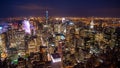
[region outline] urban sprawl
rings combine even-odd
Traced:
[[[48,17],[46,13],[46,17],[28,17],[8,18],[4,18],[0,19],[0,68],[120,68],[119,66],[120,62],[120,18],[113,18],[105,17],[107,18],[95,17],[85,17],[87,18],[79,17]]]

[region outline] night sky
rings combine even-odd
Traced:
[[[49,11],[49,15],[52,16],[62,16],[60,17],[67,16],[84,17],[88,17],[92,16],[99,17],[120,17],[120,0],[0,0],[0,15],[1,19],[3,17],[10,17],[27,16],[44,16],[45,14],[45,10],[48,10]]]

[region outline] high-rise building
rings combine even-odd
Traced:
[[[0,35],[0,53],[5,52],[6,52],[6,47],[5,38],[6,38],[4,33],[3,33],[1,34]]]
[[[48,11],[46,11],[46,24],[48,24]]]
[[[7,34],[7,44],[8,42],[7,47],[8,51],[9,49],[9,54],[13,54],[14,52],[14,50],[15,50],[15,54],[22,52],[25,52],[26,51],[25,40],[25,31],[21,31],[12,29],[9,28]],[[13,50],[11,49],[15,49]]]

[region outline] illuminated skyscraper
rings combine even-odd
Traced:
[[[93,29],[94,27],[94,21],[92,20],[90,24],[90,28]]]
[[[31,34],[30,26],[30,22],[27,20],[25,20],[22,22],[23,26],[23,30],[25,30],[25,33]]]
[[[48,24],[48,11],[46,11],[46,24]]]

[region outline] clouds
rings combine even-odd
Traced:
[[[46,8],[35,4],[26,4],[24,5],[17,6],[18,9],[25,10],[44,10]]]
[[[30,10],[34,11],[33,10],[37,11],[44,10],[51,10],[52,8],[51,7],[47,7],[35,4],[23,4],[25,5],[20,5],[16,6],[17,9],[22,10],[29,10],[32,11]]]

